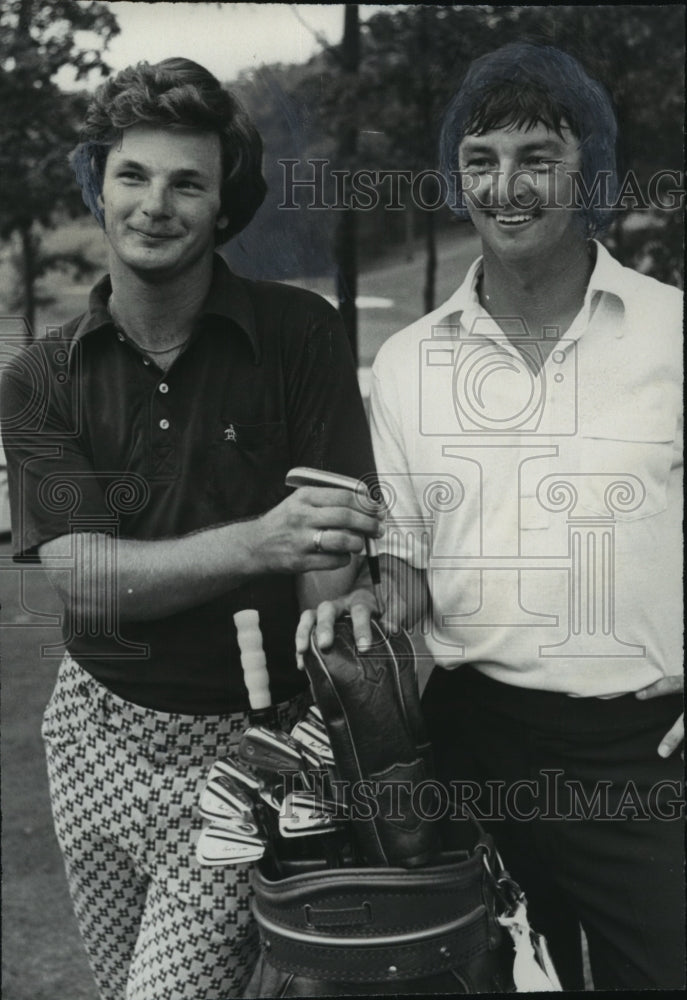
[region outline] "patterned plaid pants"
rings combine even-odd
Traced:
[[[250,910],[249,867],[202,868],[195,859],[195,844],[202,822],[198,809],[199,794],[212,762],[236,744],[247,722],[244,713],[219,716],[194,716],[163,713],[131,704],[112,694],[67,655],[61,664],[56,687],[45,712],[42,731],[46,749],[54,823],[64,859],[74,909],[102,1000],[224,1000],[241,996],[258,958],[257,935]],[[279,707],[280,726],[287,730],[303,712],[309,699],[304,695]]]

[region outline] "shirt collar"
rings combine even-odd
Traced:
[[[432,321],[438,325],[454,326],[459,323],[466,329],[472,328],[474,319],[479,316],[483,324],[488,315],[479,301],[477,288],[482,272],[483,257],[479,256],[471,265],[462,283],[449,299],[432,315]],[[622,308],[632,292],[632,285],[628,277],[628,270],[615,260],[603,245],[595,239],[596,259],[586,292],[581,314],[588,316],[597,294],[608,293],[618,299]]]
[[[201,312],[201,316],[217,316],[231,321],[247,336],[250,342],[255,363],[260,364],[261,352],[257,331],[254,309],[243,280],[232,273],[226,262],[219,254],[215,254],[213,261],[213,274],[209,291]],[[113,325],[112,318],[107,308],[107,304],[112,288],[109,275],[104,275],[91,290],[87,310],[79,320],[69,345],[69,355],[71,360],[75,344],[94,332]]]
[[[596,292],[607,292],[617,297],[623,305],[632,292],[635,272],[629,270],[621,265],[600,242],[595,240],[594,244],[596,248],[596,262],[588,285],[587,294],[590,298]]]

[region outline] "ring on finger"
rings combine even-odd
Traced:
[[[320,553],[323,551],[322,546],[322,541],[323,533],[325,529],[319,529],[314,533],[313,542],[314,549],[316,553]]]

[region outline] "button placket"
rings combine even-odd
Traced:
[[[153,398],[158,401],[154,405],[159,409],[162,403],[163,407],[162,412],[165,413],[164,405],[159,398],[161,396],[166,396],[169,392],[169,385],[165,380],[158,383],[156,390],[156,396]],[[166,416],[161,416],[158,422],[158,426],[161,430],[166,431],[170,429],[170,419]]]
[[[156,373],[155,382],[150,386],[151,450],[152,473],[155,477],[170,478],[176,477],[178,469],[179,445],[179,434],[176,421],[177,416],[171,402],[173,396],[171,382],[168,373]]]

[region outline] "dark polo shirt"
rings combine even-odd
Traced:
[[[352,356],[338,313],[317,295],[290,286],[239,278],[216,256],[212,286],[190,342],[165,374],[114,326],[105,305],[111,289],[107,276],[93,288],[87,313],[27,348],[5,371],[2,384],[3,441],[7,451],[15,558],[35,558],[37,546],[57,536],[92,530],[130,539],[168,538],[264,513],[289,495],[283,479],[290,468],[301,464],[363,478],[373,472],[372,450]],[[64,639],[73,657],[108,688],[125,699],[165,711],[214,714],[248,708],[232,616],[237,609],[256,608],[259,612],[274,702],[292,696],[306,685],[295,666],[294,637],[298,613],[294,576],[255,576],[249,584],[165,619],[130,622],[117,621],[114,591],[99,595],[103,612],[96,627],[65,612]],[[64,567],[76,581],[80,555],[76,535],[73,554]]]

